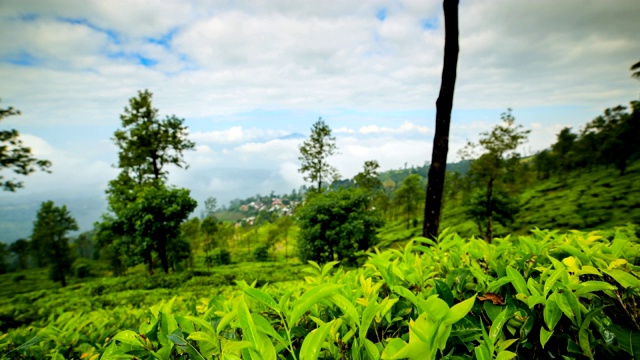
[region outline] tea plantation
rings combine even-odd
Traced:
[[[29,277],[41,275],[35,271],[2,276],[3,294],[0,304],[0,351],[2,359],[405,359],[557,359],[640,358],[640,266],[640,246],[635,227],[629,226],[606,231],[583,232],[533,231],[530,235],[496,238],[491,244],[476,238],[465,238],[445,231],[436,242],[417,237],[401,248],[368,253],[363,266],[347,270],[334,262],[321,266],[311,262],[308,266],[279,263],[249,263],[216,267],[210,271],[196,271],[167,275],[144,275],[142,271],[127,276],[74,283],[63,289],[35,290]],[[24,293],[10,295],[23,285]]]

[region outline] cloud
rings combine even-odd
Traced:
[[[303,139],[282,139],[286,134],[307,133],[312,120],[323,116],[334,130],[342,153],[331,159],[345,176],[354,176],[366,160],[378,159],[383,169],[422,164],[430,158],[434,113],[442,69],[443,21],[440,0],[367,1],[215,0],[166,1],[150,6],[146,0],[30,1],[5,1],[0,8],[0,72],[3,104],[21,109],[24,115],[3,120],[3,125],[19,128],[39,154],[54,161],[54,173],[29,175],[23,194],[84,193],[104,199],[103,187],[118,172],[109,165],[117,161],[117,151],[109,139],[120,124],[120,114],[138,90],[149,89],[161,114],[174,114],[185,119],[198,148],[184,155],[191,168],[171,171],[170,183],[190,188],[198,199],[214,195],[224,204],[229,198],[273,191],[288,191],[302,182],[297,170],[297,146]],[[455,159],[457,150],[499,121],[499,113],[512,106],[520,124],[533,129],[528,146],[534,151],[549,146],[562,125],[577,128],[607,108],[636,97],[638,83],[629,78],[629,66],[638,61],[637,3],[625,0],[598,2],[540,0],[536,1],[482,0],[460,3],[460,52],[448,159]]]
[[[251,141],[268,139],[287,135],[288,133],[283,130],[264,130],[255,128],[245,129],[241,126],[234,126],[228,129],[204,132],[195,132],[189,136],[190,138],[198,142],[202,142],[220,144],[226,144],[239,143]]]
[[[410,122],[406,121],[398,128],[394,128],[380,127],[376,125],[371,125],[362,127],[357,131],[362,134],[379,134],[383,133],[390,134],[398,134],[413,133],[426,134],[430,132],[430,131],[427,127],[423,126],[416,125]]]

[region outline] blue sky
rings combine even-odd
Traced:
[[[332,160],[345,178],[355,175],[366,160],[377,159],[385,170],[430,161],[437,93],[440,85],[443,39],[441,1],[383,0],[298,1],[288,0],[98,1],[0,1],[0,106],[19,108],[24,115],[3,120],[1,128],[17,128],[38,156],[53,160],[53,174],[34,174],[25,179],[26,188],[15,193],[0,193],[0,202],[32,209],[49,198],[63,203],[69,199],[89,205],[72,209],[86,229],[104,209],[104,188],[115,175],[116,149],[110,140],[127,100],[143,89],[151,90],[160,113],[184,118],[198,149],[186,155],[189,170],[171,170],[170,183],[190,189],[199,202],[212,195],[222,203],[257,193],[287,192],[304,184],[298,168],[297,147],[315,120],[322,116],[334,130],[341,153]],[[460,2],[460,55],[451,134],[449,160],[457,160],[456,151],[498,122],[500,113],[511,106],[517,122],[532,130],[529,142],[520,150],[527,155],[549,146],[562,127],[571,126],[576,130],[607,108],[637,99],[640,84],[629,76],[628,66],[640,60],[640,45],[635,38],[640,31],[640,7],[632,0],[598,2],[582,0],[550,1],[477,0]]]

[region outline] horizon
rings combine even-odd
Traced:
[[[430,162],[436,102],[440,81],[444,40],[440,1],[352,1],[304,3],[280,1],[230,3],[223,1],[168,1],[151,8],[146,1],[108,2],[93,1],[7,2],[0,5],[0,65],[2,109],[11,106],[21,111],[23,115],[4,118],[0,127],[17,129],[36,157],[53,161],[52,174],[36,173],[20,178],[26,188],[0,194],[0,214],[4,214],[0,242],[14,241],[7,215],[29,210],[35,220],[34,205],[50,199],[69,206],[84,232],[106,209],[106,183],[117,175],[117,149],[110,139],[120,126],[119,114],[139,90],[150,89],[161,117],[173,114],[184,119],[197,149],[184,155],[190,169],[171,169],[167,183],[188,189],[200,204],[211,195],[221,204],[251,195],[288,192],[305,184],[298,170],[298,146],[308,135],[312,124],[321,116],[332,128],[340,154],[330,159],[344,178],[352,178],[367,160],[378,160],[382,171]],[[563,127],[572,127],[574,132],[608,108],[638,99],[638,81],[631,78],[630,66],[639,60],[640,45],[634,38],[640,29],[637,4],[621,0],[585,5],[583,1],[515,3],[505,0],[460,3],[460,51],[449,147],[448,163],[457,161],[457,150],[500,122],[500,114],[511,107],[517,123],[532,131],[528,142],[519,151],[528,156],[549,146]]]

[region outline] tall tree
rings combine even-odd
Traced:
[[[162,121],[158,115],[158,110],[152,107],[152,93],[147,90],[137,92],[139,96],[129,99],[129,106],[125,108],[121,118],[123,129],[116,130],[113,140],[119,148],[119,160],[118,167],[129,173],[130,177],[138,183],[144,183],[150,180],[156,181],[166,178],[167,172],[166,165],[172,164],[178,167],[188,167],[183,158],[183,152],[194,148],[195,144],[187,138],[187,127],[183,125],[184,119],[177,118],[175,115],[167,116]]]
[[[438,236],[446,170],[451,113],[457,72],[457,65],[459,49],[458,10],[459,0],[443,0],[443,6],[445,25],[445,40],[442,79],[439,96],[436,102],[436,126],[433,145],[431,165],[429,170],[424,212],[423,237],[434,237]]]
[[[337,179],[339,174],[336,168],[328,164],[327,158],[335,154],[337,150],[335,142],[335,137],[331,137],[331,130],[321,117],[317,122],[313,124],[311,131],[310,138],[299,147],[300,155],[298,159],[302,162],[299,172],[305,174],[304,179],[309,182],[316,183],[318,192],[322,189],[323,180],[332,179]]]
[[[405,178],[400,188],[395,191],[395,200],[401,208],[407,219],[407,228],[410,228],[412,220],[417,220],[417,213],[420,202],[420,200],[424,195],[421,182],[422,178],[417,174],[412,174]]]
[[[149,271],[153,273],[153,252],[157,253],[164,271],[168,272],[169,260],[167,253],[171,241],[179,241],[180,225],[193,209],[195,201],[189,197],[189,190],[169,188],[164,184],[168,173],[167,165],[174,165],[181,168],[188,167],[183,158],[184,151],[193,149],[195,144],[187,138],[187,129],[182,120],[173,115],[160,120],[157,109],[152,107],[152,94],[147,90],[139,91],[137,97],[131,98],[121,117],[123,129],[116,130],[113,140],[119,148],[119,156],[118,167],[122,170],[118,177],[110,182],[107,192],[109,199],[109,209],[115,216],[106,216],[99,227],[104,235],[99,237],[103,246],[112,247],[112,253],[118,256],[133,252],[140,257],[149,267]],[[185,250],[185,244],[176,244],[172,248]]]
[[[18,131],[13,128],[8,130],[0,130],[0,172],[4,170],[8,170],[18,175],[27,175],[38,170],[44,171],[50,173],[50,169],[51,165],[50,161],[37,159],[33,156],[29,147],[24,146]],[[23,182],[13,179],[5,179],[5,176],[0,174],[0,186],[6,191],[14,191],[19,188],[23,188]],[[10,107],[5,109],[0,108],[0,121],[8,116],[20,115],[20,111]]]
[[[473,159],[468,175],[477,181],[484,190],[485,201],[483,201],[486,224],[485,239],[490,243],[493,237],[493,217],[496,210],[493,206],[496,202],[493,198],[494,194],[494,188],[497,184],[498,179],[504,178],[510,168],[518,164],[520,154],[515,150],[526,141],[530,130],[523,130],[522,125],[514,125],[515,119],[509,109],[501,115],[502,124],[495,126],[491,132],[484,132],[480,134],[480,139],[477,144],[470,142],[461,152],[463,159]]]
[[[38,251],[39,256],[44,257],[47,262],[51,267],[52,280],[60,281],[64,288],[66,285],[66,274],[69,273],[71,264],[71,253],[67,236],[68,231],[78,230],[78,226],[76,221],[70,214],[66,206],[58,207],[54,205],[53,201],[48,201],[42,203],[37,215],[31,238],[32,243]]]

